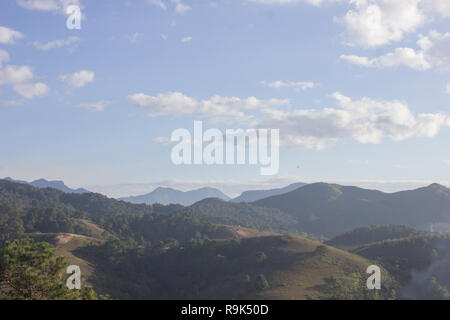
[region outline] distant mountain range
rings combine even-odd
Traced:
[[[427,187],[394,193],[384,193],[380,191],[363,189],[356,187],[322,183],[314,183],[287,193],[262,199],[252,203],[257,206],[277,209],[298,219],[303,231],[328,237],[332,237],[359,227],[374,225],[403,224],[421,229],[428,229],[435,224],[445,224],[450,222],[450,189],[438,184],[433,184]]]
[[[82,188],[74,189],[72,189],[66,186],[63,181],[49,181],[44,179],[40,179],[30,182],[25,181],[21,180],[15,180],[9,177],[3,179],[8,181],[25,184],[40,188],[51,188],[59,190],[66,193],[77,193],[79,194],[84,193],[88,193],[91,192],[87,190]]]
[[[122,198],[118,199],[120,200],[137,204],[152,204],[157,203],[165,205],[170,204],[178,204],[188,206],[207,198],[218,198],[227,201],[231,199],[218,189],[208,187],[184,192],[176,189],[159,187],[153,191],[147,194],[136,196]]]
[[[148,194],[135,197],[122,198],[125,202],[115,200],[114,205],[121,208],[127,213],[130,205],[135,204],[134,212],[153,210],[144,204],[175,204],[185,206],[185,208],[167,207],[167,211],[185,211],[202,220],[214,223],[234,225],[279,233],[292,233],[313,235],[318,238],[331,238],[356,228],[380,225],[403,225],[425,230],[450,231],[450,189],[438,184],[434,184],[419,189],[390,193],[350,186],[322,183],[296,184],[281,189],[267,190],[262,192],[281,192],[291,188],[298,188],[288,192],[271,196],[252,202],[231,202],[228,196],[215,188],[204,188],[185,192],[169,188],[158,188]],[[84,193],[89,191],[82,189],[72,190],[60,181],[49,181],[41,179],[30,183],[22,181],[17,182],[41,188],[53,188],[68,194]],[[105,207],[98,202],[109,202],[114,200],[89,194],[89,204],[78,209],[84,211]],[[249,199],[248,195],[254,196],[253,192],[241,194],[241,199]],[[65,196],[65,202],[73,198]],[[10,178],[4,180],[15,181]]]
[[[261,199],[286,193],[294,190],[304,186],[307,184],[305,183],[295,183],[286,187],[274,189],[266,190],[255,190],[247,191],[243,192],[240,196],[229,201],[237,203],[242,202],[253,202]]]

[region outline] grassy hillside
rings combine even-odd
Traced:
[[[28,234],[27,236],[38,242],[47,242],[55,246],[57,255],[65,257],[67,262],[71,265],[75,265],[79,266],[83,277],[87,283],[91,284],[91,278],[94,271],[94,267],[92,264],[76,255],[75,251],[83,247],[93,245],[100,245],[105,241],[95,238],[74,234],[60,233],[62,234]]]
[[[324,299],[328,298],[365,299],[375,298],[374,292],[366,289],[366,279],[365,270],[372,263],[365,258],[300,237],[275,235],[241,239],[199,242],[159,250],[152,248],[123,248],[110,243],[100,246],[85,247],[77,252],[83,257],[101,267],[103,273],[97,273],[93,280],[94,288],[100,292],[108,292],[114,297],[122,299],[136,298],[141,299]],[[385,298],[390,297],[394,284],[387,280],[382,294]],[[336,282],[342,293],[336,291]],[[385,273],[386,279],[391,278]]]

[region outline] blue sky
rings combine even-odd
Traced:
[[[117,196],[149,191],[160,184],[185,189],[206,185],[219,187],[232,195],[251,187],[274,187],[296,181],[328,181],[378,188],[389,191],[436,182],[450,185],[450,109],[450,3],[446,0],[191,0],[78,1],[61,0],[5,0],[0,3],[0,177],[63,179],[71,187],[87,186],[94,190]],[[280,171],[276,176],[260,177],[259,166],[174,166],[170,160],[171,145],[165,142],[176,128],[184,128],[193,131],[193,120],[203,120],[206,127],[224,129],[264,127],[281,129]],[[67,30],[65,9],[68,4],[80,5],[83,15],[81,30]]]

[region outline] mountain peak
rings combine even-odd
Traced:
[[[65,193],[87,193],[91,192],[87,190],[82,188],[79,188],[75,190],[70,188],[66,186],[64,182],[60,180],[50,181],[42,178],[40,179],[35,180],[31,182],[16,180],[10,177],[5,177],[4,180],[17,183],[26,184],[39,188],[51,188],[56,189]]]
[[[449,189],[447,187],[437,183],[434,183],[432,184],[427,187],[425,187],[425,189],[433,191],[449,191]]]
[[[243,192],[240,196],[231,200],[231,202],[239,203],[240,202],[253,202],[265,198],[272,196],[278,195],[292,191],[305,186],[305,183],[297,182],[299,183],[294,183],[282,188],[263,190],[252,190]]]
[[[187,206],[191,205],[201,200],[208,198],[218,198],[228,202],[229,197],[220,191],[220,190],[209,187],[187,191],[181,191],[176,189],[165,187],[158,187],[150,193],[131,197],[121,198],[119,200],[125,201],[133,203],[141,203],[150,204],[159,203],[164,205],[173,204],[179,204]]]

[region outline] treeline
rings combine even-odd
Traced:
[[[42,189],[27,185],[4,180],[0,180],[0,203],[9,205],[21,210],[39,207],[60,209],[67,211],[80,211],[85,213],[90,218],[115,215],[134,214],[141,214],[156,212],[152,206],[144,205],[138,205],[112,199],[102,195],[93,193],[77,194],[69,194],[52,188]]]
[[[400,225],[389,225],[385,226],[376,226],[362,227],[335,237],[329,241],[326,242],[326,244],[331,245],[362,245],[385,240],[394,239],[398,239],[416,235],[424,234],[425,232],[418,230],[408,226]]]
[[[185,243],[192,239],[196,239],[208,237],[213,237],[219,227],[212,225],[211,223],[202,221],[186,213],[174,212],[171,214],[150,213],[142,215],[122,215],[105,217],[101,217],[94,220],[98,225],[118,238],[126,240],[132,240],[138,243],[158,243],[173,239],[181,243]]]
[[[302,230],[299,221],[295,218],[286,214],[280,210],[261,207],[252,204],[244,203],[232,203],[217,199],[207,199],[194,204],[183,211],[188,212],[198,219],[205,220],[215,224],[233,225],[237,225],[262,231],[266,231],[280,233],[287,233],[300,234]]]
[[[75,233],[90,236],[91,232],[79,219],[84,218],[85,214],[81,212],[69,211],[69,212],[54,208],[32,208],[25,210],[20,210],[8,205],[0,204],[0,241],[12,240],[21,237],[25,234],[36,233]]]

